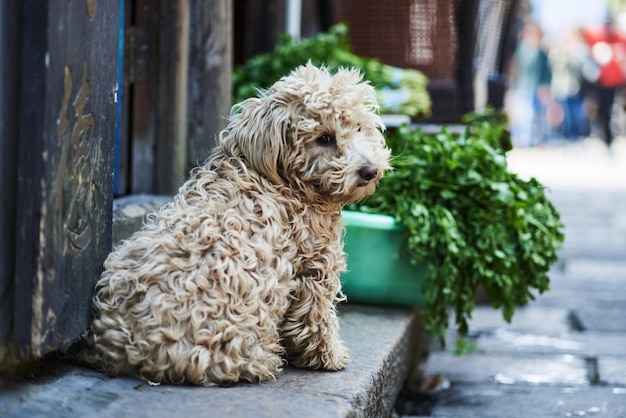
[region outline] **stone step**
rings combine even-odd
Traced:
[[[417,311],[409,310],[354,306],[348,304],[340,309],[341,336],[350,348],[352,360],[345,370],[338,372],[311,371],[287,367],[272,381],[260,384],[241,383],[230,387],[200,387],[165,385],[155,386],[131,377],[111,378],[94,370],[64,363],[49,365],[44,375],[21,382],[0,380],[0,416],[5,418],[20,417],[145,417],[204,417],[208,416],[241,417],[367,417],[390,416],[397,397],[414,365],[421,335]]]
[[[287,366],[274,381],[258,384],[241,383],[228,387],[200,387],[165,385],[155,386],[131,377],[111,378],[94,370],[66,363],[55,362],[45,365],[44,372],[25,381],[18,382],[0,378],[0,416],[5,417],[127,417],[209,417],[374,417],[391,415],[398,395],[418,359],[423,335],[417,310],[370,307],[347,304],[339,308],[340,335],[350,349],[352,361],[345,370],[338,372],[326,372],[297,369]],[[114,233],[116,241],[126,238],[141,224],[146,213],[162,205],[168,198],[145,195],[118,200],[114,207]]]

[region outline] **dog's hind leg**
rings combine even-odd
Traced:
[[[151,333],[149,340],[159,341],[151,346],[151,351],[137,367],[137,374],[143,379],[156,382],[185,383],[204,385],[227,385],[243,380],[259,382],[273,379],[280,370],[283,363],[282,355],[284,350],[279,343],[279,336],[276,324],[256,319],[269,317],[265,312],[258,315],[241,315],[238,322],[221,319],[209,319],[193,333],[188,332],[186,336],[175,342],[171,339],[170,327]]]

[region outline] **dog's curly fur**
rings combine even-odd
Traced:
[[[340,288],[340,275],[345,269],[340,216],[341,205],[370,195],[383,173],[388,167],[389,153],[380,130],[385,129],[379,116],[373,88],[362,80],[358,70],[341,69],[334,75],[310,64],[297,68],[266,91],[235,106],[227,129],[221,135],[219,144],[204,165],[194,169],[171,203],[151,215],[143,228],[121,244],[108,257],[93,300],[96,313],[88,339],[89,348],[80,355],[82,360],[111,375],[131,374],[153,382],[211,385],[232,383],[242,379],[253,382],[274,378],[286,359],[293,366],[339,371],[350,361],[347,348],[339,338],[335,304],[344,298]]]

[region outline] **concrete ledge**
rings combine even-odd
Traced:
[[[261,384],[240,384],[229,387],[152,386],[133,378],[112,378],[90,369],[68,364],[55,364],[45,377],[38,377],[26,382],[0,381],[0,416],[7,418],[28,416],[65,417],[69,416],[94,417],[204,417],[208,416],[241,417],[382,417],[391,415],[396,398],[412,368],[419,345],[420,327],[416,311],[345,305],[340,310],[341,335],[351,350],[352,361],[343,372],[322,372],[286,367],[274,381]]]
[[[122,240],[127,238],[142,226],[146,215],[156,209],[160,208],[173,198],[169,196],[142,194],[137,194],[114,199],[112,217],[113,223],[112,227],[113,243],[117,243]]]
[[[151,386],[144,382],[133,378],[111,378],[94,370],[56,361],[42,365],[40,373],[26,382],[18,382],[0,378],[0,417],[66,417],[70,416],[93,417],[203,417],[207,416],[252,417],[378,417],[391,415],[398,395],[415,364],[423,346],[421,324],[416,310],[392,309],[347,304],[340,307],[339,314],[342,337],[350,348],[352,361],[343,372],[324,372],[298,369],[287,366],[274,381],[261,384],[240,384],[228,387]],[[167,196],[139,195],[118,199],[114,202],[113,225],[114,243],[127,238],[140,227],[147,214],[168,202],[171,198]]]

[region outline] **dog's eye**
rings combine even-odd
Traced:
[[[361,125],[357,125],[357,132],[361,132]]]
[[[333,135],[328,134],[324,134],[318,138],[317,141],[318,145],[323,146],[330,146],[334,144],[335,143],[335,139]]]

